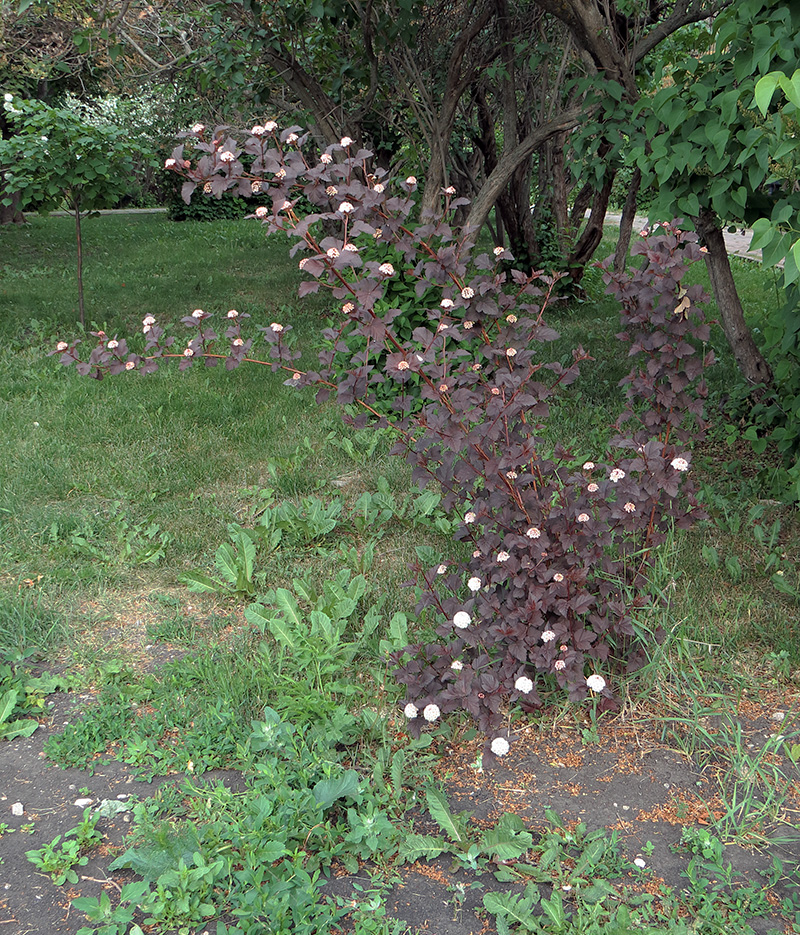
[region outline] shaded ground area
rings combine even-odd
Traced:
[[[567,836],[583,823],[587,832],[602,828],[618,840],[615,859],[622,883],[657,897],[669,886],[680,890],[690,885],[684,875],[691,853],[675,850],[686,828],[708,829],[731,808],[731,759],[723,748],[728,736],[719,724],[707,726],[712,736],[718,728],[721,748],[695,761],[673,750],[658,735],[670,726],[646,719],[619,719],[601,725],[598,740],[576,724],[524,730],[502,767],[492,772],[480,770],[478,740],[445,750],[436,770],[455,813],[470,810],[473,826],[492,828],[504,813],[515,813],[536,833],[552,828],[545,810],[559,814]],[[92,696],[57,695],[48,719],[32,737],[2,744],[0,760],[0,934],[15,935],[42,933],[73,935],[87,920],[69,904],[74,896],[98,896],[105,890],[112,901],[131,874],[107,871],[130,829],[130,812],[122,811],[98,822],[103,839],[84,867],[77,867],[79,883],[57,886],[26,859],[25,851],[42,847],[78,824],[85,808],[111,801],[110,811],[137,798],[163,794],[163,784],[176,784],[182,777],[160,777],[149,783],[137,781],[127,763],[97,763],[94,770],[61,769],[47,762],[42,749],[46,739],[87,708]],[[466,857],[447,855],[391,869],[376,890],[376,873],[349,874],[337,867],[325,891],[344,900],[368,901],[379,890],[389,917],[404,920],[413,930],[450,935],[474,935],[495,930],[494,920],[483,908],[487,892],[521,893],[528,882],[520,860],[491,866],[492,872],[475,873]],[[752,839],[758,848],[726,843],[724,858],[742,885],[761,879],[779,857],[783,870],[776,882],[762,885],[776,913],[750,922],[756,932],[791,931],[779,910],[780,900],[791,893],[800,863],[800,787],[791,763],[768,756],[792,778],[781,797],[778,820],[766,834],[764,821],[755,820]],[[797,696],[768,695],[741,704],[739,724],[753,763],[784,722],[799,705]],[[422,809],[412,821],[413,832],[430,834],[438,830]],[[244,785],[240,773],[218,771],[204,776],[235,787]],[[569,859],[562,869],[564,902],[569,906]],[[764,794],[753,790],[750,805],[755,816]],[[641,870],[630,865],[637,858],[646,865]]]

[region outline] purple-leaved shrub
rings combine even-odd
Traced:
[[[304,275],[300,296],[326,287],[340,306],[340,325],[328,331],[318,370],[307,372],[294,367],[299,355],[286,338],[291,326],[275,322],[260,329],[269,349],[265,360],[254,356],[255,339],[241,327],[247,316],[230,309],[221,335],[200,308],[182,319],[190,339],[181,344],[150,316],[143,321],[144,350],[97,331],[97,345],[83,361],[75,344],[58,343],[61,361],[96,379],[129,370],[150,373],[166,358],[180,358],[180,369],[223,361],[229,369],[249,360],[287,371],[289,387],[316,386],[320,401],[334,393],[355,426],[388,425],[398,432],[394,452],[409,461],[416,484],[438,483],[446,510],[458,519],[456,537],[469,543],[470,559],[419,571],[423,594],[417,610],[436,614],[438,641],[410,646],[395,659],[410,733],[458,709],[471,713],[486,736],[484,763],[509,751],[509,702],[528,712],[541,705],[546,692],[558,686],[577,702],[592,692],[601,709],[616,706],[610,680],[643,664],[648,648],[635,631],[631,615],[648,603],[652,553],[673,527],[686,527],[700,514],[690,477],[688,442],[702,430],[703,364],[695,343],[707,340],[700,288],[680,286],[688,265],[700,257],[695,237],[670,224],[635,245],[643,265],[621,275],[603,266],[607,288],[622,304],[623,333],[637,364],[623,382],[627,396],[610,451],[573,452],[542,440],[552,397],[575,380],[587,353],[578,347],[569,366],[547,360],[541,346],[557,336],[544,320],[556,280],[539,272],[504,271],[513,258],[504,248],[474,257],[474,232],[453,227],[447,220],[464,201],[445,189],[443,215],[411,223],[416,179],[393,182],[346,138],[309,163],[310,140],[295,126],[280,133],[271,120],[239,141],[222,126],[209,134],[197,124],[166,164],[184,177],[183,194],[188,201],[197,187],[218,198],[227,189],[270,194],[273,208],[259,207],[254,214],[271,234],[281,231],[293,237]],[[401,311],[382,302],[387,284],[400,273],[392,263],[361,259],[362,248],[377,238],[389,243],[427,301],[426,322],[404,340],[395,324]],[[374,393],[388,381],[394,387],[391,415],[379,414]],[[293,209],[300,194],[318,210],[301,218]],[[404,391],[412,375],[421,390],[422,402]],[[242,152],[253,162],[245,172]]]

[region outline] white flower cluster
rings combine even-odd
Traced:
[[[504,737],[497,737],[492,740],[490,747],[492,753],[499,757],[503,757],[509,752],[510,748],[509,742]]]
[[[606,686],[606,680],[600,675],[596,673],[586,678],[587,687],[593,692],[598,693],[603,691]]]

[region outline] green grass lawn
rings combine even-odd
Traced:
[[[304,819],[300,791],[335,777],[339,796],[346,799],[351,768],[374,778],[374,809],[398,823],[412,802],[391,785],[405,781],[391,714],[398,694],[385,659],[415,634],[425,638],[436,620],[413,620],[408,564],[445,562],[460,555],[434,497],[420,498],[402,461],[389,455],[390,434],[356,433],[344,425],[334,403],[317,404],[311,392],[290,390],[266,368],[163,370],[146,378],[133,374],[96,382],[60,366],[47,350],[76,333],[77,306],[71,221],[38,217],[22,228],[0,228],[0,535],[0,663],[36,651],[100,690],[100,716],[53,739],[48,752],[61,762],[79,764],[106,749],[109,736],[120,742],[120,755],[145,773],[237,765],[279,788],[287,848],[298,846]],[[653,587],[664,599],[643,623],[668,634],[642,682],[625,687],[631,697],[644,688],[669,711],[685,710],[686,697],[711,694],[723,704],[727,682],[790,684],[800,665],[796,556],[800,533],[795,509],[774,501],[764,486],[765,468],[738,439],[736,422],[719,407],[740,382],[718,327],[710,340],[719,362],[709,372],[711,432],[693,461],[712,518],[689,533],[675,536],[661,554]],[[296,299],[300,275],[284,240],[265,241],[259,225],[246,221],[173,224],[160,215],[95,218],[84,225],[86,317],[111,335],[138,331],[144,315],[175,321],[197,307],[222,315],[233,306],[261,323],[292,323],[308,364],[327,311],[324,296]],[[546,436],[598,461],[620,407],[619,379],[628,369],[616,310],[594,269],[587,273],[585,298],[556,303],[550,321],[562,335],[547,352],[566,362],[579,342],[595,357],[552,412]],[[380,859],[398,844],[386,826],[373,838],[350,817],[347,847],[326,824],[314,861]],[[734,259],[735,274],[754,328],[778,299],[772,273]],[[140,671],[146,643],[186,647],[187,655],[153,676]],[[145,839],[159,841],[159,821],[174,815],[167,806],[137,816]],[[188,794],[188,816],[207,831],[212,799]],[[189,574],[217,577],[218,593],[192,594],[180,577]],[[219,808],[237,828],[251,820],[242,803],[225,800]],[[130,701],[166,712],[134,730]],[[267,768],[258,756],[271,736],[287,754]],[[270,608],[279,604],[297,627],[282,630]],[[167,751],[158,742],[165,730],[183,738]],[[261,862],[268,866],[281,856],[262,842]],[[155,914],[166,932],[174,921],[163,905]],[[610,231],[597,257],[614,250]],[[777,571],[788,585],[783,594],[773,583]],[[441,738],[468,729],[441,727]],[[418,779],[433,762],[421,756]],[[259,545],[251,568],[247,543]]]

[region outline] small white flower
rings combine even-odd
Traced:
[[[556,660],[554,663],[554,669],[558,671],[566,669],[566,664],[564,660]]]
[[[688,461],[684,458],[680,457],[675,457],[671,462],[671,467],[678,471],[683,472],[687,471],[689,467]]]
[[[469,613],[465,611],[457,611],[453,618],[453,623],[456,628],[465,629],[471,624],[471,617]]]
[[[282,203],[280,210],[288,210],[292,208],[292,202],[287,200]]]
[[[270,324],[271,330],[275,333],[281,333],[284,329],[284,325],[274,322]]]
[[[499,563],[503,563],[509,560],[510,556],[508,552],[504,551],[499,551],[495,560]]]
[[[440,303],[440,307],[444,309],[449,309],[453,307],[454,303],[451,299],[447,298],[443,298]]]
[[[340,213],[347,214],[354,212],[354,206],[350,203],[344,200],[339,206],[338,210]]]
[[[497,737],[492,740],[490,747],[492,753],[499,757],[505,756],[509,752],[510,746],[507,740],[502,737]]]
[[[203,192],[206,194],[211,194],[213,189],[212,183],[210,181],[206,181],[203,186]]]
[[[244,342],[242,338],[237,337],[232,341],[232,345],[236,347],[240,347],[243,346]]]
[[[526,532],[526,537],[533,539],[538,539],[541,535],[541,531],[536,527],[530,527]]]
[[[264,206],[258,206],[255,211],[255,216],[261,219],[267,217],[269,213],[268,209]]]
[[[332,185],[326,186],[326,194],[331,197],[338,193],[338,188]]]
[[[590,518],[588,514],[584,513],[580,513],[577,517],[577,521],[583,523],[588,522]]]
[[[203,132],[205,128],[205,125],[201,123],[197,123],[191,127],[191,132],[198,134]]]
[[[347,302],[342,308],[342,312],[345,314],[351,314],[355,309],[355,305],[351,302]]]
[[[282,167],[274,173],[274,178],[281,179],[285,178],[286,174],[286,170]]]
[[[440,564],[437,569],[437,575],[444,575],[447,571],[447,567],[449,567],[445,564]]]
[[[549,629],[544,631],[543,632],[541,638],[544,643],[548,643],[554,641],[556,637],[555,632]]]
[[[443,331],[448,329],[450,326],[445,322],[440,322],[438,326],[437,327],[437,333],[439,333]]]
[[[395,271],[393,265],[387,262],[379,265],[379,270],[383,275],[390,276],[394,275]]]
[[[466,287],[461,290],[461,296],[466,300],[473,298],[475,294],[473,289],[470,287]]]
[[[415,176],[411,176],[407,177],[406,182],[407,186],[414,186],[417,184],[417,180]]]
[[[433,722],[438,719],[441,713],[439,707],[435,704],[431,703],[426,706],[423,711],[423,716],[427,722]]]
[[[636,506],[631,501],[624,503],[623,510],[628,513],[632,513],[636,511]]]
[[[596,673],[586,678],[587,687],[593,692],[602,692],[606,686],[606,680],[600,675]]]
[[[328,153],[323,153],[320,157],[321,163],[327,165],[332,163],[333,159],[332,155]]]
[[[119,342],[116,340],[112,340],[108,342],[107,346],[109,350],[113,350],[117,348],[119,346]]]
[[[177,165],[177,160],[173,158],[169,158],[165,160],[164,167],[168,169]]]
[[[142,325],[151,325],[155,324],[155,318],[151,315],[147,315],[142,321]]]
[[[270,120],[265,123],[264,128],[267,132],[272,132],[277,129],[277,124],[274,120]]]
[[[229,319],[233,319],[237,318],[239,314],[237,310],[235,309],[230,309],[227,313],[227,318]]]
[[[617,482],[625,477],[625,471],[615,468],[610,473],[609,478],[613,483],[617,483]]]
[[[128,371],[132,370],[135,366],[135,362],[133,361],[127,361],[125,365],[125,369]]]
[[[191,347],[187,347],[183,352],[183,356],[188,357],[190,357],[194,356],[194,351]]]
[[[470,511],[465,514],[464,519],[465,524],[471,524],[475,522],[476,518],[476,513]]]
[[[358,253],[359,249],[354,243],[348,243],[343,246],[343,250],[347,252],[354,253]]]
[[[514,347],[510,347],[506,349],[506,356],[511,357],[512,357],[516,356],[517,352],[517,351]]]
[[[520,676],[515,682],[513,687],[520,692],[526,694],[530,693],[534,688],[532,680],[524,676]]]
[[[260,193],[261,189],[261,184],[260,180],[252,180],[251,183],[251,193]]]
[[[397,365],[397,369],[401,371],[405,371],[410,369],[410,365],[408,361],[404,360],[400,360]]]
[[[383,193],[385,190],[385,186],[381,183],[376,183],[373,190],[377,193]]]
[[[297,142],[299,138],[296,133],[291,133],[286,139],[286,143],[293,144]]]
[[[326,255],[330,258],[336,258],[340,256],[340,251],[335,247],[331,247],[326,251]]]
[[[341,146],[346,148],[353,144],[353,139],[348,136],[341,137],[340,144]]]
[[[408,703],[404,708],[404,714],[409,720],[417,717],[419,713],[418,708],[412,703]]]
[[[505,253],[505,248],[501,246],[496,246],[493,251],[493,252],[495,256],[500,256],[504,251]]]
[[[455,660],[451,663],[450,668],[456,671],[461,671],[463,668],[463,663],[459,660]]]
[[[594,469],[595,465],[593,461],[588,461],[583,464],[583,470],[589,471],[593,469]]]
[[[467,588],[473,592],[479,591],[482,585],[481,579],[479,577],[475,576],[469,579],[467,583]]]
[[[224,163],[231,163],[235,161],[236,157],[234,153],[229,151],[223,151],[219,156],[220,161]]]
[[[515,480],[518,476],[517,472],[513,470],[511,470],[506,473],[506,477],[510,480]]]
[[[467,321],[464,321],[462,327],[466,330],[472,330],[474,326],[474,322],[469,320],[465,320]]]
[[[295,372],[292,377],[293,382],[294,381],[298,381],[302,378],[302,374],[298,372]]]
[[[301,271],[305,268],[309,261],[309,257],[304,257],[299,261],[298,266]]]
[[[553,575],[553,580],[557,582],[562,582],[564,579],[564,575],[558,572]]]
[[[152,329],[152,325],[144,325],[142,329],[142,330],[144,334],[148,334]]]
[[[203,310],[198,308],[193,311],[191,317],[198,319],[202,318],[205,314]]]
[[[597,483],[591,482],[593,483],[588,484],[587,489],[588,492],[593,493],[598,491],[599,487]]]
[[[57,351],[61,351],[62,352],[68,349],[68,345],[67,342],[61,341],[56,345],[56,347]]]
[[[512,324],[516,323],[518,319],[516,315],[512,313],[513,314],[509,314],[506,318],[506,321]]]
[[[642,857],[638,857],[633,860],[634,865],[643,870],[646,866],[646,862]]]
[[[4,101],[8,103],[9,103],[13,101],[13,95],[10,93],[6,92],[4,95]]]
[[[265,127],[260,125],[256,125],[251,128],[251,134],[258,137],[265,135],[266,131]]]
[[[451,196],[456,194],[456,190],[454,186],[451,185],[443,189],[443,193],[447,195]]]

